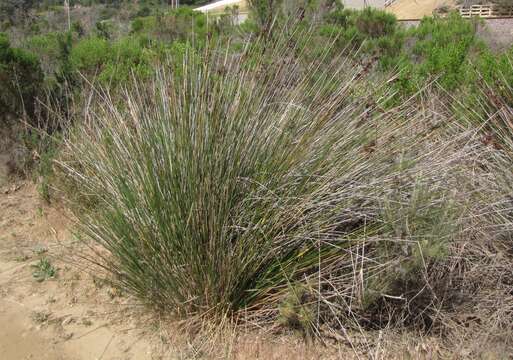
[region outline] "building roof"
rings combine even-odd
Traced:
[[[194,10],[200,11],[206,13],[220,13],[224,12],[226,8],[236,5],[242,12],[247,11],[248,8],[246,0],[219,0],[197,8]],[[344,5],[348,8],[355,8],[357,9],[362,8],[365,6],[371,6],[380,8],[384,7],[385,0],[343,0]]]
[[[346,8],[355,9],[362,9],[367,6],[378,8],[383,8],[385,4],[385,0],[342,0],[342,2]]]
[[[245,0],[221,0],[197,8],[194,10],[200,11],[206,13],[221,13],[225,11],[227,7],[238,6],[242,10],[247,9],[247,4]]]

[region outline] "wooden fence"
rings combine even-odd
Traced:
[[[465,18],[477,17],[486,18],[492,18],[513,17],[513,6],[487,5],[473,5],[469,7],[460,6],[459,9],[460,15]]]

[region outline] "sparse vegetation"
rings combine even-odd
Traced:
[[[45,311],[34,311],[32,314],[32,321],[37,324],[44,324],[48,322],[51,314]]]
[[[36,281],[41,282],[55,277],[56,275],[56,270],[54,266],[53,266],[48,258],[41,258],[37,263],[33,265],[34,270],[33,272],[33,276]]]

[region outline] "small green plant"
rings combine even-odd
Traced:
[[[81,324],[84,326],[88,327],[92,326],[93,322],[89,319],[84,317],[83,319],[82,317]]]
[[[30,255],[26,254],[21,254],[15,257],[15,261],[22,262],[26,261],[30,259]]]
[[[59,63],[60,48],[59,43],[59,38],[62,34],[55,32],[50,32],[48,33],[35,35],[25,39],[24,44],[24,48],[37,55],[41,64],[42,70],[44,71],[46,78],[46,82],[48,82],[48,78],[54,76],[54,74],[57,70]]]
[[[34,254],[39,255],[40,255],[44,254],[48,252],[48,247],[47,247],[43,245],[36,245],[33,249]]]
[[[51,314],[49,312],[45,311],[33,311],[31,315],[31,318],[34,323],[39,324],[43,324],[47,323],[50,319]]]
[[[109,20],[115,16],[117,12],[116,8],[108,6],[105,7],[100,10],[100,20],[103,21]]]
[[[44,281],[55,277],[57,272],[55,268],[47,258],[43,258],[39,260],[39,262],[31,266],[35,269],[34,270],[32,274],[35,280],[39,282],[43,282]]]
[[[312,301],[313,297],[305,286],[301,284],[290,285],[285,297],[279,306],[278,323],[291,329],[300,332],[303,337],[311,337],[314,333],[316,317],[315,315],[315,311],[317,304]]]
[[[136,37],[127,37],[119,40],[112,44],[110,48],[110,54],[101,71],[98,77],[103,84],[108,84],[111,88],[128,82],[131,77],[135,76],[140,79],[148,78],[152,72],[152,61],[156,56],[155,52],[148,48]]]
[[[50,185],[47,178],[41,178],[38,184],[37,189],[39,196],[48,203],[50,202],[51,198],[50,189]]]
[[[406,199],[402,195],[392,194],[386,201],[383,214],[383,222],[394,239],[401,239],[396,242],[382,243],[385,247],[383,254],[389,253],[395,256],[402,253],[403,259],[397,268],[397,277],[411,281],[418,281],[419,285],[423,282],[414,278],[419,275],[419,270],[426,270],[432,263],[445,260],[448,256],[450,244],[454,241],[454,236],[460,233],[461,219],[465,214],[464,204],[458,204],[445,188],[414,182],[411,188],[411,192]],[[393,251],[391,247],[397,248]]]
[[[85,36],[86,32],[81,22],[77,20],[72,23],[71,28],[72,32],[74,32],[79,38]]]

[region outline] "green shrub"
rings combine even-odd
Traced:
[[[279,307],[278,323],[292,329],[300,332],[304,337],[314,335],[315,331],[315,302],[311,300],[315,298],[309,294],[313,292],[302,284],[291,284],[289,291],[285,296]]]
[[[181,8],[163,13],[159,12],[154,16],[140,17],[133,20],[132,25],[132,33],[149,37],[157,41],[171,42],[172,41],[185,41],[194,39],[198,42],[204,42],[207,34],[207,26],[206,15],[200,12],[195,11],[189,8],[181,7]]]
[[[367,38],[378,38],[394,34],[398,28],[397,21],[394,15],[383,11],[368,7],[363,10],[352,10],[339,7],[334,11],[327,14],[325,20],[329,24],[336,26],[344,30],[348,30],[355,31]]]
[[[320,27],[320,34],[327,37],[336,38],[339,48],[345,49],[348,54],[353,54],[355,48],[361,47],[361,49],[364,53],[379,56],[382,65],[387,66],[394,62],[392,58],[397,56],[403,51],[404,37],[404,33],[398,24],[394,15],[386,12],[368,7],[363,10],[352,10],[339,7],[325,16],[325,24]]]
[[[70,55],[70,61],[73,67],[77,70],[83,72],[88,75],[96,74],[106,62],[110,55],[110,50],[109,43],[104,39],[96,37],[90,37],[79,41],[78,43],[73,46]]]
[[[467,60],[472,49],[476,46],[475,29],[472,22],[462,18],[457,14],[451,13],[447,18],[425,18],[415,31],[415,36],[417,40],[413,50],[413,55],[417,57],[416,61],[420,62],[417,70],[420,76],[425,78],[430,77],[439,76],[439,83],[447,89],[454,89],[464,82]]]
[[[273,25],[273,21],[281,16],[283,0],[273,0],[269,1],[265,0],[248,0],[248,5],[250,9],[251,13],[251,17],[259,31],[263,33],[268,33],[271,29]]]
[[[146,17],[151,15],[151,10],[148,6],[144,5],[138,11],[135,16],[138,17]]]
[[[101,9],[100,14],[100,21],[103,21],[108,20],[115,16],[118,11],[115,8],[111,7],[105,7]]]
[[[157,52],[152,49],[149,42],[144,40],[144,37],[129,36],[118,40],[114,42],[108,42],[107,40],[95,37],[86,38],[81,40],[72,47],[69,59],[74,72],[78,71],[87,77],[97,77],[103,85],[108,85],[113,88],[124,83],[130,79],[132,75],[141,78],[145,78],[152,72],[151,67],[157,58]]]
[[[59,39],[63,34],[55,32],[51,32],[43,35],[37,35],[29,37],[25,40],[24,48],[37,55],[41,64],[42,69],[47,76],[54,74],[57,70],[60,64],[60,55],[61,49]]]
[[[144,26],[143,20],[141,18],[137,18],[133,20],[131,24],[131,32],[136,33],[137,33],[143,30]]]
[[[459,100],[455,105],[459,120],[463,121],[465,125],[477,128],[483,137],[482,142],[499,150],[503,150],[513,160],[513,129],[512,125],[513,113],[513,47],[503,54],[494,54],[487,50],[473,62],[467,74],[467,85],[456,95]]]
[[[81,22],[77,20],[78,21],[73,21],[73,23],[71,25],[71,30],[75,33],[76,33],[79,38],[85,36],[86,32]]]
[[[152,72],[152,59],[155,54],[149,49],[145,48],[137,38],[128,37],[119,40],[111,45],[109,57],[99,76],[99,80],[104,84],[110,84],[111,86],[120,85],[129,81],[132,74],[140,79],[149,77]]]
[[[489,50],[482,51],[479,56],[472,60],[470,68],[469,67],[467,75],[468,77],[467,82],[471,85],[478,85],[484,82],[493,87],[494,91],[497,95],[507,97],[511,95],[510,89],[508,85],[513,83],[513,71],[512,67],[513,51],[513,46],[508,50],[501,54],[496,54]]]
[[[402,248],[407,248],[406,253],[410,252],[413,256],[400,264],[403,276],[410,276],[423,266],[437,260],[442,260],[447,257],[450,244],[454,241],[453,235],[458,234],[457,228],[460,215],[458,214],[459,208],[451,201],[445,201],[444,199],[450,198],[446,188],[436,188],[416,181],[412,184],[411,197],[407,199],[395,198],[393,193],[386,201],[383,212],[384,222],[389,227],[390,233],[394,234],[397,238],[418,240],[407,244],[402,244]],[[395,256],[399,252],[386,250]]]
[[[51,190],[51,184],[54,180],[54,172],[53,163],[58,153],[59,146],[61,142],[59,132],[50,136],[43,134],[42,136],[38,136],[33,143],[33,148],[38,150],[40,157],[37,164],[35,167],[35,172],[38,177],[38,192],[42,199],[49,203],[51,200],[52,195]]]
[[[397,28],[397,21],[394,15],[390,13],[374,9],[370,7],[366,7],[353,21],[358,31],[372,38],[379,38],[393,34]]]
[[[206,15],[188,8],[183,8],[183,7],[161,15],[157,15],[156,20],[156,27],[154,31],[159,38],[183,41],[192,39],[193,35],[197,41],[202,41],[206,38],[207,32],[207,24]]]
[[[0,33],[0,82],[2,86],[0,89],[0,119],[8,115],[18,115],[26,114],[29,118],[33,118],[35,114],[35,103],[44,79],[38,58],[33,54],[24,50],[11,47],[6,35]]]
[[[110,21],[104,20],[96,23],[95,28],[95,32],[98,37],[104,39],[108,40],[111,39],[114,28],[114,24]]]

